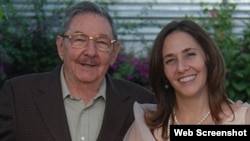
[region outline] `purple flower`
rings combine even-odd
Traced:
[[[2,63],[0,66],[0,74],[4,74],[5,73],[4,70],[4,65]]]
[[[126,75],[126,79],[129,80],[131,80],[135,77],[131,74],[127,74],[129,75]]]
[[[119,68],[119,65],[115,63],[116,64],[113,64],[110,68],[115,71]]]
[[[149,87],[148,80],[148,66],[149,64],[147,60],[149,59],[145,58],[137,58],[131,55],[125,54],[119,54],[115,63],[110,67],[111,69],[111,75],[114,74],[114,76],[118,76],[120,78],[137,83],[147,88]],[[132,71],[131,69],[132,67]],[[130,71],[127,71],[128,70]]]

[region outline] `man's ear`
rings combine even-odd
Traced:
[[[57,50],[59,56],[62,61],[63,61],[63,45],[62,47],[63,38],[61,36],[57,36],[56,40]]]
[[[111,53],[111,57],[110,66],[112,66],[115,62],[120,52],[121,48],[121,43],[120,42],[116,42],[114,45],[114,47]]]

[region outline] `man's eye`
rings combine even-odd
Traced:
[[[103,44],[107,45],[109,44],[105,41],[99,40],[96,42],[99,44]]]
[[[98,44],[103,44],[108,45],[109,44],[107,39],[103,38],[97,38],[96,41]]]
[[[74,41],[79,41],[84,42],[88,40],[89,39],[85,38],[77,37],[79,38],[75,38]]]

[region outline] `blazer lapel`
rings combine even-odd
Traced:
[[[108,84],[106,98],[106,105],[104,117],[103,122],[99,136],[97,140],[97,141],[110,140],[122,140],[122,136],[119,137],[119,133],[124,129],[125,131],[127,127],[124,127],[125,123],[125,122],[129,121],[127,120],[128,114],[132,114],[134,113],[130,113],[129,106],[124,102],[127,96],[122,96],[115,90],[120,88],[115,88],[109,78],[108,77],[107,82]]]
[[[60,66],[58,66],[54,71],[46,77],[40,82],[40,87],[38,88],[40,92],[36,95],[35,99],[37,106],[46,125],[51,134],[54,138],[55,140],[60,141],[70,141],[71,139],[68,126],[66,114],[64,107],[63,99],[62,94],[60,78]]]

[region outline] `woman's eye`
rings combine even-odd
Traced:
[[[190,56],[194,56],[197,55],[193,52],[191,52],[186,55]]]
[[[168,59],[164,62],[167,64],[170,64],[174,62],[174,59],[170,58],[172,59]]]

